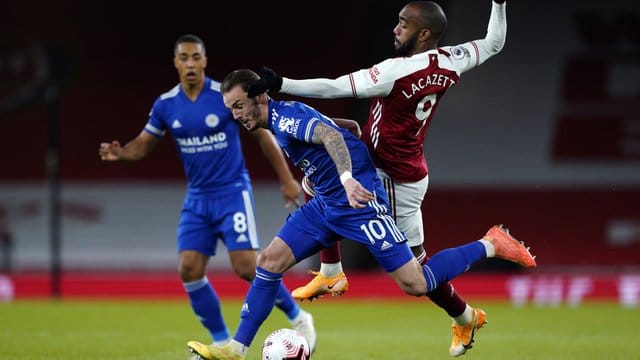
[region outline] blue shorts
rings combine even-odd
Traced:
[[[253,195],[251,189],[244,187],[214,194],[200,195],[195,196],[188,194],[184,200],[177,231],[177,248],[178,252],[185,250],[195,250],[209,256],[215,255],[218,241],[223,241],[229,251],[252,249],[259,249],[259,242],[256,227]]]
[[[393,272],[409,261],[414,257],[406,241],[406,237],[397,227],[389,212],[385,193],[383,189],[377,187],[376,192],[384,195],[368,203],[367,207],[362,209],[327,207],[319,197],[315,197],[289,216],[286,222],[280,230],[277,236],[285,241],[292,250],[296,260],[300,261],[331,245],[332,242],[343,239],[355,241],[366,245],[371,253],[382,267],[388,272]]]

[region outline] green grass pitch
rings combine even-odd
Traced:
[[[45,359],[75,360],[102,359],[140,360],[188,359],[185,343],[189,340],[209,341],[208,335],[194,317],[186,300],[69,300],[17,301],[0,305],[0,360]],[[516,308],[506,303],[473,299],[470,303],[481,306],[487,313],[489,323],[477,334],[475,346],[463,357],[468,360],[503,359],[640,359],[640,330],[637,325],[640,315],[638,308],[621,308],[617,303],[589,303],[576,307],[537,307],[532,305]],[[314,314],[319,343],[312,360],[347,359],[449,359],[450,321],[444,312],[425,300],[410,298],[404,301],[350,299],[346,296],[341,298],[322,299],[313,303],[303,302],[303,307]],[[275,309],[257,335],[247,359],[259,359],[262,342],[270,330],[290,326],[282,313]],[[223,298],[225,317],[233,333],[239,319],[240,300]]]

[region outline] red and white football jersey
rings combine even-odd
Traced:
[[[447,89],[458,82],[459,76],[449,59],[451,54],[441,49],[437,49],[405,58],[389,59],[368,69],[365,79],[354,77],[354,82],[363,81],[371,85],[382,83],[392,84],[388,95],[372,97],[368,119],[363,128],[362,139],[367,145],[375,163],[397,182],[413,182],[424,178],[429,171],[423,151],[425,136],[441,99]]]
[[[376,164],[397,182],[415,182],[424,178],[428,172],[428,166],[423,152],[425,137],[438,105],[448,88],[457,83],[461,74],[481,64],[502,49],[506,38],[506,25],[505,4],[493,4],[485,38],[453,46],[447,46],[434,49],[408,57],[399,57],[387,59],[367,69],[362,69],[334,79],[319,78],[298,80],[283,78],[282,92],[294,95],[321,98],[337,98],[342,97],[371,98],[371,102],[368,119],[363,128],[362,139],[367,145]]]

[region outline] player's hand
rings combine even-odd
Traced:
[[[271,69],[265,66],[261,66],[260,74],[261,78],[249,86],[248,93],[248,97],[254,97],[266,92],[266,91],[277,92],[281,89],[283,81],[282,77],[278,75]]]
[[[115,161],[119,160],[119,155],[122,148],[118,141],[115,140],[110,143],[101,143],[99,149],[99,155],[101,160],[108,161]]]
[[[361,129],[358,123],[354,121],[353,121],[349,123],[348,124],[346,128],[346,129],[356,137],[359,138],[361,137],[362,133]]]
[[[364,208],[366,203],[374,199],[373,193],[372,193],[361,185],[355,178],[349,178],[344,182],[344,186],[350,206],[354,208]]]
[[[294,205],[297,208],[301,207],[300,196],[302,192],[302,189],[298,181],[292,178],[291,180],[281,184],[281,189],[285,203],[285,208],[289,208]]]

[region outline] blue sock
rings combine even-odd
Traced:
[[[219,299],[206,276],[199,280],[183,283],[185,289],[189,297],[191,304],[193,310],[201,322],[210,332],[213,341],[223,341],[229,339],[230,335],[221,313],[221,307]]]
[[[432,256],[423,267],[423,271],[428,287],[428,292],[436,289],[439,285],[456,277],[469,269],[473,263],[482,259],[486,258],[486,251],[484,246],[479,240],[462,246],[453,248],[449,248],[441,251]]]
[[[296,303],[287,287],[281,281],[279,288],[276,299],[275,306],[282,310],[286,315],[289,320],[293,320],[299,314],[301,309],[299,305]]]
[[[276,297],[281,288],[282,274],[269,272],[257,266],[256,271],[256,276],[251,283],[243,304],[241,314],[241,320],[235,335],[234,339],[248,347],[253,340],[259,328],[270,313],[275,303]]]

